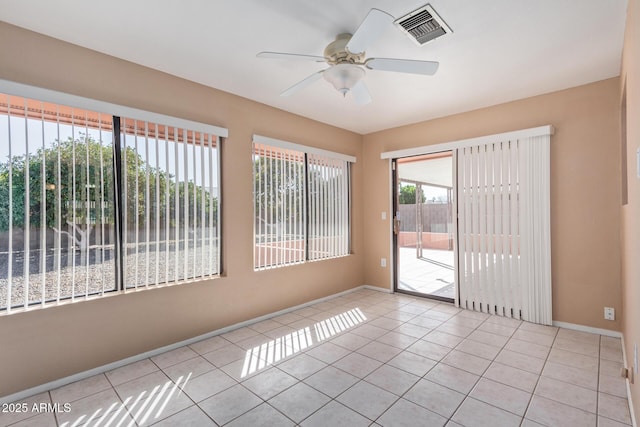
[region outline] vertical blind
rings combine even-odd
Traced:
[[[347,255],[349,250],[349,162],[320,155],[308,154],[309,202],[309,259],[314,260]]]
[[[219,248],[218,230],[219,214],[217,192],[217,139],[214,135],[127,118],[120,118],[121,144],[124,148],[122,159],[123,187],[125,206],[123,219],[125,288],[145,287],[190,279],[211,277],[219,273]]]
[[[550,135],[543,135],[469,146],[457,149],[459,270],[459,299],[462,307],[499,315],[545,324],[551,324],[550,199]]]
[[[253,145],[255,230],[254,269],[262,269],[348,255],[350,251],[350,164],[356,158],[262,137],[255,136]]]
[[[213,276],[219,274],[219,259],[218,138],[212,134],[175,126],[169,126],[14,96],[0,94],[0,197],[7,202],[0,204],[0,311],[88,298],[121,289],[125,290]],[[117,218],[120,214],[124,220],[118,232]],[[116,169],[121,158],[119,183]]]

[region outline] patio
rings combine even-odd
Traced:
[[[454,260],[454,251],[429,249],[423,249],[423,258],[417,258],[417,252],[415,248],[399,248],[398,283],[398,289],[452,299],[455,297]]]

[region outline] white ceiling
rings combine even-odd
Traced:
[[[440,61],[440,67],[435,76],[420,76],[368,70],[365,80],[374,101],[366,106],[357,106],[349,96],[345,99],[323,79],[289,98],[279,97],[280,92],[326,66],[321,63],[256,58],[255,54],[264,50],[319,55],[338,33],[355,31],[370,9],[375,7],[399,17],[425,4],[428,0],[217,0],[146,1],[114,0],[106,2],[79,0],[0,0],[0,20],[229,92],[294,113],[363,134],[575,86],[619,75],[627,0],[430,0],[431,4],[454,32],[420,48],[393,26],[367,52],[367,57],[391,57]]]

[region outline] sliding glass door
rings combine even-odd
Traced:
[[[456,294],[454,259],[453,188],[453,162],[452,151],[421,156],[408,157],[394,160],[394,213],[395,289],[397,291],[453,302]]]

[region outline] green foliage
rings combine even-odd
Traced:
[[[0,165],[0,225],[0,231],[9,230],[10,215],[8,202],[11,193],[12,224],[14,228],[24,228],[28,217],[29,227],[41,227],[43,220],[47,228],[65,226],[68,221],[77,224],[113,224],[115,216],[114,174],[112,145],[103,145],[89,136],[83,135],[77,139],[57,140],[45,148],[25,156],[16,156]],[[210,196],[208,189],[197,186],[192,182],[176,182],[168,173],[147,165],[140,155],[131,146],[123,150],[123,166],[127,172],[126,194],[129,225],[137,223],[145,227],[145,213],[148,206],[152,224],[156,218],[155,211],[160,212],[160,221],[164,224],[168,203],[171,227],[185,223],[185,191],[188,191],[188,205],[191,226],[194,210],[197,204],[199,221],[203,198],[207,222],[212,209],[214,221],[217,221],[217,198]],[[179,213],[174,209],[177,190],[180,206]],[[28,170],[28,195],[25,183]],[[159,195],[156,189],[156,180],[160,187]],[[181,221],[176,222],[177,213]],[[106,201],[102,206],[100,200]]]
[[[399,200],[399,204],[416,204],[416,185],[402,185],[400,188]],[[425,203],[425,197],[422,193],[421,203]]]
[[[300,215],[304,207],[305,166],[303,162],[286,160],[282,161],[270,157],[260,156],[254,162],[255,208],[258,215],[263,221],[276,224],[287,218],[294,218]],[[288,172],[286,174],[280,173],[283,169]]]

